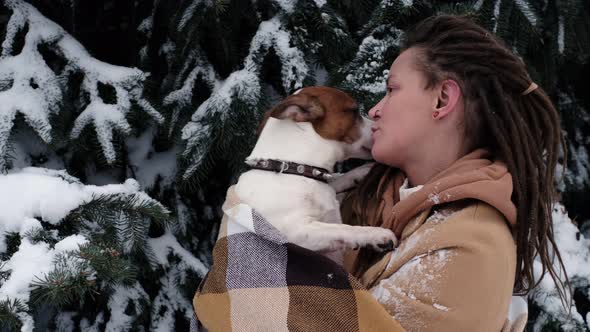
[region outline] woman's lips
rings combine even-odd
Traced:
[[[371,127],[372,133],[371,135],[374,140],[374,138],[375,136],[379,130],[379,128],[375,127]]]

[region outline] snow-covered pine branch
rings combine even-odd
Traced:
[[[560,182],[558,189],[563,193],[567,189],[582,193],[586,187],[590,186],[590,159],[589,157],[590,137],[583,133],[590,128],[590,116],[587,110],[581,106],[576,97],[567,91],[560,91],[558,95],[558,107],[560,110],[562,121],[566,123],[564,132],[566,136],[567,145],[568,163],[563,175],[563,166],[558,167],[556,174],[560,177],[565,175],[565,181]],[[575,122],[576,126],[568,125]]]
[[[367,37],[362,41],[355,57],[348,65],[340,70],[339,74],[345,78],[340,84],[343,89],[351,91],[355,94],[362,95],[366,98],[372,98],[376,100],[377,97],[382,95],[385,90],[386,80],[388,73],[388,64],[387,56],[392,53],[392,50],[397,51],[399,47],[402,31],[392,27],[379,26]],[[377,38],[372,35],[376,33],[384,38]]]
[[[21,113],[29,124],[45,142],[51,142],[51,126],[49,122],[49,116],[57,111],[62,98],[61,90],[57,77],[44,61],[36,46],[42,41],[50,43],[54,42],[63,36],[64,32],[60,29],[43,29],[42,25],[33,23],[29,25],[24,47],[19,54],[12,56],[16,35],[30,22],[29,12],[37,11],[29,5],[18,1],[4,1],[13,10],[13,14],[8,22],[5,39],[2,43],[2,54],[0,58],[0,80],[3,86],[0,92],[0,156],[4,156],[7,152],[7,144],[14,120],[17,112]],[[0,158],[0,169],[5,168],[4,158]]]
[[[181,111],[185,108],[190,106],[195,84],[199,77],[205,82],[212,91],[216,91],[216,85],[219,80],[216,75],[214,68],[207,60],[200,50],[195,50],[191,52],[185,67],[192,64],[193,68],[182,83],[179,78],[184,77],[183,73],[188,68],[183,68],[174,86],[181,86],[177,89],[168,94],[164,99],[163,104],[166,106],[173,106],[173,111],[170,121],[169,130],[169,135],[171,138]]]
[[[188,0],[183,4],[184,8],[181,8],[178,12],[177,19],[176,17],[177,25],[177,30],[182,31],[188,24],[193,18],[198,11],[203,9],[203,7],[207,7],[214,4],[218,6],[223,6],[225,1],[219,1],[213,2],[209,0]]]
[[[568,216],[567,212],[562,204],[558,203],[553,206],[552,216],[555,239],[568,275],[574,289],[590,287],[590,239],[586,239]],[[551,326],[559,327],[561,331],[583,331],[586,326],[584,319],[578,312],[574,302],[571,311],[570,318],[560,299],[555,283],[548,273],[541,280],[540,284],[529,293],[529,298],[541,311],[532,325],[535,332]],[[541,265],[539,261],[534,261],[535,276],[537,281],[541,273]],[[556,271],[560,271],[559,266],[555,264]]]
[[[148,238],[148,227],[136,227],[142,221],[165,223],[169,216],[168,210],[158,202],[139,190],[139,184],[131,178],[123,184],[101,186],[85,185],[65,172],[38,168],[26,168],[18,172],[0,176],[0,253],[8,258],[0,261],[0,268],[3,277],[0,281],[0,299],[5,304],[16,300],[27,307],[31,296],[31,285],[35,293],[35,301],[48,301],[40,304],[57,306],[64,301],[77,301],[81,298],[75,295],[90,289],[112,286],[124,281],[133,281],[133,267],[117,258],[130,257],[131,247],[137,252],[152,250]],[[164,268],[163,248],[170,247],[183,262],[199,276],[203,276],[206,269],[200,261],[182,248],[174,238],[162,237],[157,241],[158,255],[152,254],[154,260],[153,264]],[[28,312],[20,311],[16,314],[24,331],[32,331],[34,324],[32,316]],[[68,236],[60,234],[64,221],[71,224],[66,226],[76,233]],[[105,260],[105,246],[112,255],[113,259]],[[7,234],[14,234],[12,244],[7,244]],[[93,279],[99,279],[102,283],[98,286]],[[46,229],[43,223],[47,225],[54,229]],[[88,284],[78,284],[87,280]]]
[[[529,4],[529,1],[525,0],[515,0],[515,4],[523,15],[529,21],[531,25],[536,27],[538,24],[539,19],[537,15]]]
[[[290,91],[303,87],[303,81],[310,72],[302,51],[290,45],[291,36],[281,22],[280,18],[277,16],[260,24],[251,42],[249,53],[244,62],[244,68],[234,72],[224,80],[217,82],[211,96],[200,105],[192,116],[191,121],[182,129],[182,139],[187,141],[187,145],[183,154],[185,158],[192,156],[190,165],[182,176],[186,179],[190,177],[200,165],[206,152],[205,140],[211,140],[211,127],[204,122],[206,118],[216,115],[222,115],[218,121],[223,123],[227,120],[232,103],[240,103],[256,111],[256,106],[259,101],[261,93],[260,72],[263,61],[270,49],[274,49],[282,65],[282,80],[284,91]]]
[[[150,244],[158,254],[158,258],[159,264],[168,268],[168,273],[160,278],[160,282],[163,286],[153,301],[152,308],[153,313],[159,313],[152,315],[150,330],[159,331],[169,331],[174,329],[175,323],[175,312],[183,314],[189,322],[194,315],[192,303],[183,296],[179,290],[178,285],[184,285],[189,281],[187,271],[192,271],[200,276],[204,276],[208,270],[202,263],[179,244],[174,236],[170,232],[166,232],[163,236],[154,239],[150,239]],[[170,253],[174,253],[174,261],[169,259]]]
[[[125,117],[134,103],[160,123],[165,119],[142,96],[144,73],[137,69],[111,65],[93,58],[82,45],[55,23],[46,18],[35,8],[22,0],[6,0],[5,5],[13,12],[8,23],[6,36],[2,44],[2,54],[0,58],[0,79],[4,86],[0,94],[0,156],[4,156],[11,130],[17,112],[23,114],[27,122],[46,143],[51,141],[51,125],[49,121],[50,115],[58,112],[63,90],[61,79],[73,73],[82,73],[84,77],[81,89],[89,95],[90,100],[76,120],[71,134],[71,138],[77,138],[85,127],[91,124],[94,126],[106,160],[110,163],[115,162],[115,152],[112,141],[113,129],[128,135],[131,128]],[[54,73],[38,50],[40,45],[52,45],[53,50],[65,59],[67,63],[62,73]],[[99,96],[98,87],[99,83],[112,87],[116,93],[116,104],[107,104]],[[17,34],[26,29],[23,50],[14,50]],[[0,168],[4,167],[2,158],[0,158]]]
[[[150,303],[149,296],[139,283],[135,283],[132,287],[116,286],[113,295],[109,298],[108,306],[110,313],[110,318],[105,327],[105,331],[128,331],[132,330],[134,317],[127,314],[126,309],[129,305],[133,306],[138,313],[148,309],[146,305]],[[68,328],[69,331],[75,330],[73,320],[68,324],[73,328]]]

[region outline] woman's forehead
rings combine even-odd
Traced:
[[[416,51],[411,48],[402,52],[398,56],[393,62],[390,68],[390,75],[395,76],[399,75],[406,74],[411,71],[415,71],[415,58],[418,56]]]

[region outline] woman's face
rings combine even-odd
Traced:
[[[387,92],[384,98],[369,111],[369,115],[376,123],[372,126],[374,143],[372,150],[373,157],[377,162],[404,169],[405,165],[419,160],[421,155],[427,152],[429,137],[435,129],[432,114],[436,107],[438,99],[435,89],[425,89],[426,79],[423,73],[418,70],[415,63],[416,49],[410,48],[401,53],[395,60],[391,66],[387,83]]]

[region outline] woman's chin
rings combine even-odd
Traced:
[[[385,152],[377,147],[373,146],[372,150],[371,152],[373,160],[378,163],[388,165],[394,167],[398,167],[399,161],[398,163],[398,158],[393,158],[396,157],[392,155],[392,153],[391,149],[387,149]]]
[[[383,161],[382,157],[381,159],[382,155],[380,149],[374,145],[373,146],[371,150],[371,153],[372,159],[376,161],[377,162],[382,163],[382,159]]]

